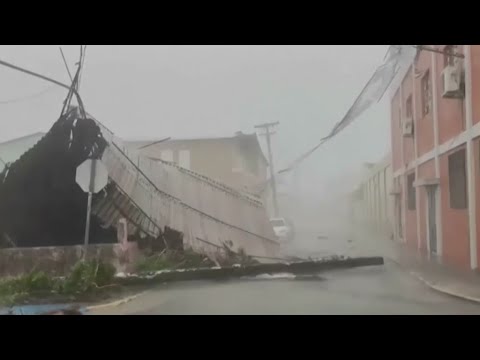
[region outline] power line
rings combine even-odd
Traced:
[[[79,108],[84,118],[88,117],[83,103],[83,101],[80,95],[73,85],[69,86],[61,82],[46,76],[27,69],[21,67],[10,63],[0,59],[0,65],[26,74],[43,80],[52,83],[69,91],[69,93],[72,92],[76,96]],[[89,116],[93,119],[100,124],[112,134],[114,133],[110,130],[98,120],[94,119],[90,114]]]
[[[70,87],[62,109],[61,115],[63,115],[70,107],[71,102],[74,94],[76,95],[77,100],[82,117],[85,118],[87,117],[83,104],[80,97],[78,93],[79,91],[79,84],[80,78],[83,68],[82,68],[85,57],[84,53],[85,55],[86,45],[84,48],[81,44],[80,49],[80,55],[79,62],[76,63],[77,67],[77,70]]]
[[[169,137],[156,141],[152,142],[142,146],[138,147],[138,150],[144,149],[151,146],[167,141],[171,139],[171,137]]]
[[[298,158],[288,167],[278,172],[280,174],[291,170],[297,166],[325,143],[343,130],[361,115],[366,110],[381,99],[395,77],[398,70],[398,66],[406,51],[405,46],[396,45],[391,46],[385,57],[384,63],[378,67],[343,118],[335,125],[327,136],[323,137],[317,145],[307,152],[303,154]]]
[[[275,133],[269,130],[273,128],[273,127],[279,124],[279,122],[272,123],[266,123],[254,126],[255,128],[264,129],[265,133],[259,135],[265,135],[266,137],[268,153],[269,162],[270,176],[271,187],[272,187],[273,198],[274,216],[277,217],[278,215],[278,205],[276,185],[273,158],[271,147],[271,136]]]
[[[55,84],[68,90],[71,88],[67,85],[62,83],[61,82],[43,75],[29,70],[15,65],[2,60],[0,60],[0,65],[2,65],[10,68],[27,74],[44,80]]]
[[[1,99],[0,104],[8,104],[21,102],[33,99],[41,96],[52,90],[56,86],[52,85],[41,91],[37,93],[32,94],[22,97],[12,99],[8,100],[2,100]]]
[[[0,60],[0,65],[16,70],[52,83],[64,88],[74,93],[77,99],[79,106],[80,110],[84,115],[85,113],[83,102],[79,94],[76,90],[76,89],[60,82],[56,80],[43,75],[21,67],[15,65],[2,60]]]
[[[81,44],[80,47],[80,57],[79,66],[81,70],[80,71],[77,86],[77,91],[79,91],[80,87],[80,83],[82,79],[84,62],[85,61],[85,57],[87,45],[82,46]]]
[[[423,45],[392,45],[388,50],[384,58],[384,63],[375,72],[367,83],[358,97],[343,119],[334,126],[330,134],[320,140],[319,144],[295,160],[289,167],[278,172],[280,174],[291,170],[320,147],[327,141],[332,138],[349,125],[357,118],[368,108],[373,104],[374,100],[379,101],[387,90],[396,75],[398,71],[398,65],[402,58],[403,54],[407,52],[405,47],[412,47],[422,51],[427,51],[459,58],[464,58],[464,55],[459,53],[440,50]],[[370,90],[373,94],[368,93]]]
[[[65,57],[63,51],[61,47],[59,47],[63,61],[65,66],[71,82],[73,82],[73,79],[69,68]]]

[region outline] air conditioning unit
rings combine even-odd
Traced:
[[[455,64],[446,66],[442,72],[443,86],[443,98],[449,98],[458,99],[464,97],[464,79],[463,68],[460,59],[455,59]]]
[[[413,135],[414,128],[413,124],[413,120],[410,118],[403,120],[402,132],[404,137],[412,137]]]

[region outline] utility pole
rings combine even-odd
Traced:
[[[274,216],[277,217],[279,213],[278,206],[277,195],[275,175],[272,152],[271,147],[271,139],[270,137],[275,133],[270,130],[274,127],[280,123],[278,121],[273,123],[267,123],[256,125],[255,128],[260,129],[264,129],[266,133],[259,134],[266,136],[267,147],[268,151],[268,156],[270,173],[270,177],[272,192],[273,204]]]

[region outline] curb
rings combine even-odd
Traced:
[[[117,278],[117,283],[124,286],[133,285],[151,285],[161,283],[184,281],[205,280],[214,280],[238,278],[251,276],[255,276],[267,273],[272,274],[277,273],[282,273],[301,274],[331,270],[344,269],[366,266],[384,265],[384,261],[383,257],[360,257],[356,258],[329,258],[318,260],[288,263],[278,263],[247,265],[245,266],[235,265],[228,267],[219,267],[188,269],[163,270],[144,275],[133,274],[126,277]]]
[[[440,286],[436,285],[433,283],[425,279],[419,275],[413,272],[409,273],[420,281],[425,285],[434,290],[440,293],[453,297],[471,302],[479,304],[480,303],[480,299],[461,294],[450,290],[447,288]]]
[[[122,305],[131,301],[147,293],[149,291],[145,291],[138,294],[131,296],[105,304],[93,305],[85,308],[86,311],[90,311],[95,310],[102,309],[110,307],[116,307]]]
[[[463,300],[478,304],[480,304],[480,298],[471,297],[467,295],[465,295],[452,291],[447,288],[437,285],[427,280],[417,273],[412,271],[407,270],[405,266],[398,261],[390,257],[386,256],[386,258],[396,264],[405,271],[408,271],[409,274],[419,281],[424,285],[433,290],[439,293],[453,297]]]
[[[345,268],[379,265],[383,265],[384,261],[383,257],[329,259],[313,261],[290,263],[259,264],[241,267],[241,266],[205,268],[197,269],[182,269],[171,271],[160,271],[152,276],[144,277],[137,276],[122,278],[118,278],[117,281],[121,281],[124,286],[138,282],[145,284],[154,284],[160,282],[203,280],[228,278],[260,275],[266,273],[284,273],[301,274],[314,270],[318,271]],[[116,307],[129,302],[143,295],[148,292],[148,290],[138,294],[105,304],[94,305],[85,307],[85,311],[89,311],[101,309],[109,307]]]

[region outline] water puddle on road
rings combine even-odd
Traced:
[[[55,312],[73,308],[73,307],[78,308],[78,311],[85,315],[85,307],[74,306],[73,304],[43,304],[41,305],[27,305],[15,306],[8,308],[4,308],[0,309],[0,315],[39,315],[44,314],[50,312]]]
[[[242,277],[241,280],[257,281],[276,280],[286,280],[307,281],[323,281],[327,279],[317,274],[303,274],[297,275],[290,273],[278,273],[276,274],[261,274],[256,276]]]

